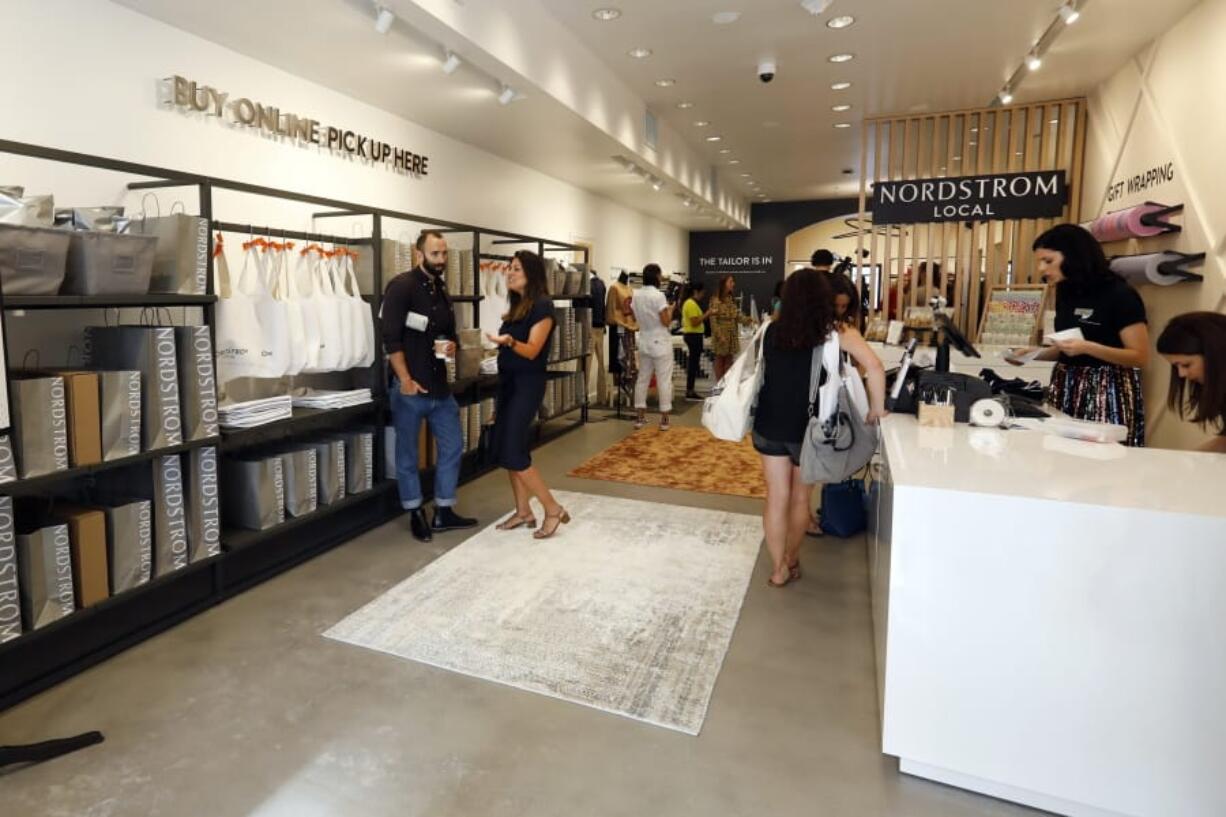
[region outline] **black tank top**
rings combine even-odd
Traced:
[[[771,441],[783,443],[801,443],[809,418],[808,408],[810,372],[812,359],[812,349],[798,350],[780,350],[774,342],[778,326],[772,323],[766,330],[763,355],[765,366],[764,378],[760,388],[754,420],[754,430],[761,436]],[[826,378],[823,370],[820,382],[824,383]],[[814,414],[819,409],[815,403]]]

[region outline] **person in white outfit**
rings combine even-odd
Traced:
[[[655,263],[646,265],[643,271],[643,285],[634,295],[630,303],[639,327],[638,338],[638,353],[639,369],[635,387],[636,429],[642,428],[645,424],[647,394],[653,374],[655,375],[661,415],[660,430],[669,430],[669,417],[672,407],[672,393],[673,351],[670,330],[673,308],[660,288],[661,268]]]

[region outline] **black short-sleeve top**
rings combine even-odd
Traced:
[[[508,347],[500,348],[498,362],[500,374],[512,374],[545,373],[548,360],[551,336],[556,327],[556,318],[552,300],[547,295],[536,299],[526,317],[515,321],[504,320],[499,329],[499,334],[507,334],[520,343],[527,343],[532,328],[542,320],[547,318],[553,321],[549,336],[537,357],[530,361]]]
[[[1093,288],[1071,286],[1068,282],[1057,286],[1055,329],[1060,331],[1079,327],[1086,340],[1113,348],[1125,348],[1120,336],[1121,331],[1130,326],[1147,322],[1145,306],[1137,291],[1121,278],[1114,277]],[[1112,365],[1091,356],[1060,356],[1060,362],[1074,366],[1103,366]]]

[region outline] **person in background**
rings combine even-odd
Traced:
[[[596,270],[592,268],[590,283],[592,336],[591,345],[592,352],[591,361],[595,374],[593,378],[596,388],[596,401],[598,405],[608,405],[608,383],[606,353],[604,345],[606,318],[606,287]]]
[[[421,233],[414,248],[419,252],[420,265],[391,279],[385,290],[381,318],[381,335],[392,378],[389,385],[390,406],[396,431],[395,466],[401,506],[409,512],[411,534],[420,541],[431,542],[432,533],[474,527],[478,521],[455,513],[462,449],[459,409],[447,383],[445,360],[435,355],[436,340],[445,339],[449,356],[455,354],[456,326],[452,303],[444,285],[448,251],[446,240],[439,231],[427,230]],[[435,476],[435,511],[432,522],[427,522],[418,470],[418,439],[423,419],[436,442],[438,454]]]
[[[628,283],[629,279],[628,273],[622,271],[614,284],[609,287],[606,303],[605,317],[608,334],[608,369],[611,374],[618,376],[619,389],[622,377],[633,376],[633,372],[626,372],[623,359],[627,357],[626,348],[633,348],[632,342],[629,338],[638,328],[630,306],[633,292]]]
[[[743,313],[735,296],[735,278],[731,275],[727,275],[719,281],[710,303],[709,311],[712,334],[712,352],[714,356],[714,375],[716,382],[721,380],[740,350],[739,339],[739,325],[753,325],[752,319]]]
[[[569,515],[553,496],[531,459],[531,425],[539,412],[545,392],[549,339],[555,327],[554,307],[548,292],[544,263],[540,256],[525,250],[515,252],[507,277],[509,307],[497,335],[486,335],[498,348],[498,387],[492,443],[496,463],[507,470],[516,505],[514,513],[496,527],[504,531],[537,527],[530,502],[534,495],[544,508],[545,516],[542,527],[533,534],[536,539],[553,537],[560,525],[570,522]]]
[[[885,416],[885,373],[880,361],[857,332],[847,330],[836,323],[828,274],[808,268],[793,273],[785,282],[781,315],[766,328],[763,356],[765,368],[753,424],[752,441],[762,460],[767,492],[764,514],[765,541],[773,564],[768,584],[779,588],[800,577],[799,548],[811,520],[811,498],[814,487],[802,482],[799,465],[801,448],[809,419],[809,383],[813,349],[822,345],[833,332],[838,332],[840,344],[868,373],[869,412],[866,419],[872,425]]]
[[[860,303],[859,294],[851,280],[844,274],[828,273],[828,281],[832,289],[835,317],[836,322],[842,326],[854,328],[858,325]]]
[[[1216,435],[1199,449],[1207,452],[1226,453],[1226,315],[1209,312],[1194,312],[1177,316],[1170,321],[1158,338],[1157,351],[1171,364],[1171,376],[1167,405],[1183,419],[1188,419]]]
[[[703,348],[705,322],[709,316],[709,311],[704,311],[700,301],[705,292],[705,284],[700,280],[689,284],[687,294],[682,307],[682,332],[687,348],[687,373],[685,398],[690,401],[702,401],[701,397],[695,390],[696,381],[699,373]]]
[[[1056,332],[1079,329],[1083,338],[1061,340],[1037,353],[1037,360],[1056,360],[1046,400],[1067,415],[1082,420],[1123,425],[1128,429],[1125,445],[1142,447],[1145,443],[1145,419],[1141,373],[1149,358],[1149,339],[1145,307],[1138,293],[1112,271],[1098,242],[1086,229],[1074,224],[1058,224],[1042,234],[1032,243],[1041,277],[1056,287]],[[1006,360],[1018,366],[1022,356],[1034,354],[1037,349],[1016,350]]]
[[[830,272],[835,262],[835,258],[834,253],[826,249],[822,248],[815,251],[811,257],[811,267],[822,272]]]
[[[660,431],[667,431],[670,427],[669,417],[672,407],[672,377],[673,365],[672,338],[669,330],[673,309],[659,288],[662,273],[660,267],[653,263],[643,269],[643,285],[633,297],[632,307],[638,328],[638,373],[635,387],[636,429],[641,429],[646,423],[647,394],[654,373],[661,416]]]
[[[782,295],[784,284],[783,280],[777,282],[774,288],[771,303],[770,319],[777,319],[779,315],[782,303]]]

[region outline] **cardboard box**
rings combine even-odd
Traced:
[[[62,377],[65,386],[70,464],[75,467],[102,463],[101,426],[101,405],[99,379],[97,372],[77,370],[54,370],[46,373]]]
[[[68,526],[72,559],[76,606],[79,610],[88,607],[110,596],[106,514],[101,510],[85,507],[61,504],[56,506],[54,511]]]

